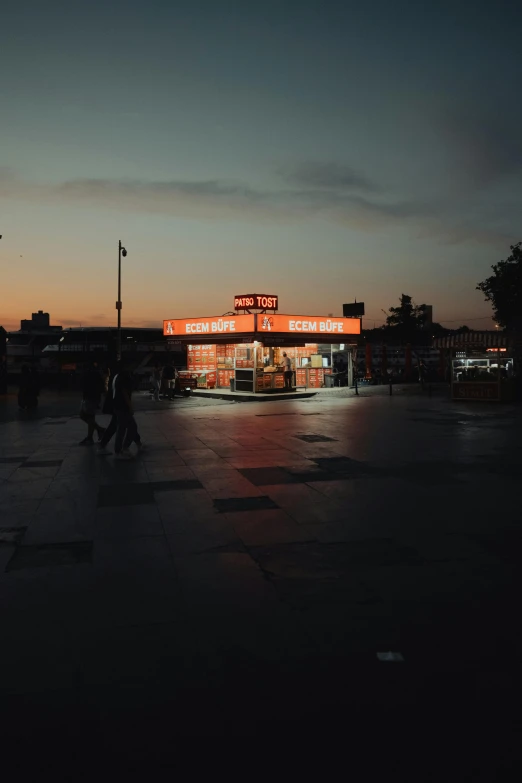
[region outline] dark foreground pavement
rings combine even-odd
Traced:
[[[137,413],[147,451],[133,462],[119,463],[76,445],[85,427],[75,418],[14,419],[0,425],[0,685],[2,693],[2,768],[41,775],[57,771],[72,780],[172,767],[189,751],[195,763],[207,760],[222,772],[247,755],[257,768],[280,752],[291,758],[295,772],[320,757],[322,779],[336,773],[372,781],[376,764],[389,778],[424,780],[520,780],[521,678],[520,596],[522,547],[520,497],[521,412],[511,408],[453,404],[445,400],[410,396],[346,398],[321,395],[311,401],[190,406]],[[399,652],[403,661],[379,661],[377,652]],[[266,773],[279,778],[283,770],[271,761]]]

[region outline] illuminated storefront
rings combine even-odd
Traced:
[[[341,346],[348,359],[344,371],[351,372],[351,349],[361,331],[361,319],[326,316],[278,314],[278,296],[250,294],[234,296],[235,312],[222,316],[164,320],[163,333],[169,339],[187,346],[187,372],[181,378],[195,380],[199,388],[234,389],[239,392],[271,392],[285,390],[283,366],[285,352],[292,365],[292,387],[319,388],[325,385],[325,376],[332,374],[332,352],[325,354],[324,346]],[[262,312],[250,312],[259,308]]]
[[[437,338],[433,342],[434,347],[439,348],[441,353],[441,365],[448,368],[453,400],[500,401],[508,401],[514,399],[515,390],[514,363],[505,334],[496,332],[469,332]]]

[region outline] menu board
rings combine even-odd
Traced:
[[[210,345],[197,345],[193,346],[189,346],[187,353],[187,368],[192,371],[211,370],[216,370],[216,357],[215,346]]]
[[[309,376],[309,386],[312,388],[321,388],[324,382],[324,370],[322,369],[312,368],[308,370]]]
[[[309,386],[312,388],[320,388],[324,386],[324,376],[327,374],[331,374],[331,368],[311,368],[308,370],[309,378]]]
[[[274,376],[274,387],[277,388],[284,388],[284,374],[282,373],[276,373]]]
[[[296,372],[296,385],[301,386],[307,386],[307,370],[305,369],[297,369]]]
[[[193,372],[208,370],[216,370],[217,367],[216,362],[216,345],[189,345],[187,352],[187,369]]]
[[[234,370],[223,370],[219,369],[218,372],[218,381],[219,387],[223,388],[227,388],[230,386],[230,382],[231,378],[234,378]]]

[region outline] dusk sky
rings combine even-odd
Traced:
[[[448,326],[491,328],[490,309],[475,286],[522,236],[521,6],[513,0],[413,2],[402,0],[220,0],[16,2],[3,0],[0,31],[0,324],[12,329],[39,307],[50,312],[53,322],[67,326],[115,323],[118,239],[129,249],[124,264],[123,325],[158,325],[163,318],[221,314],[232,308],[234,293],[278,293],[282,313],[341,314],[343,301],[365,300],[368,328],[404,293],[434,306],[434,319]]]

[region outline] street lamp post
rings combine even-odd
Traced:
[[[118,315],[117,318],[117,361],[121,361],[121,312],[122,308],[121,293],[121,258],[127,256],[127,251],[122,245],[121,240],[119,240],[118,251],[118,299],[116,303],[116,307]]]

